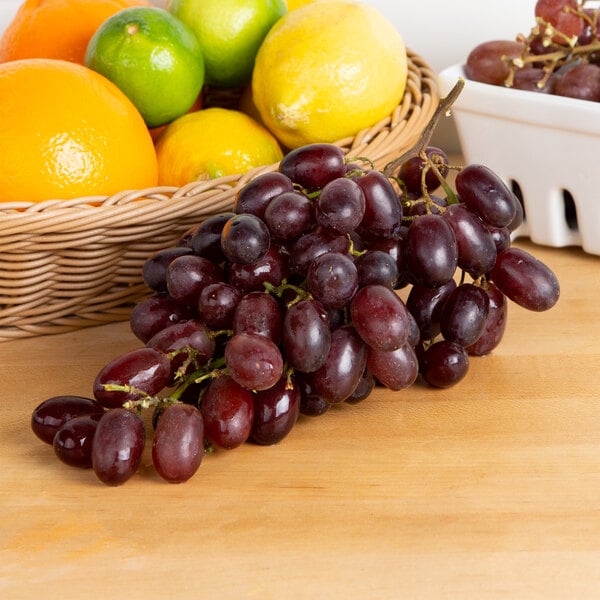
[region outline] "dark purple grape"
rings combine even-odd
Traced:
[[[201,320],[210,328],[214,330],[227,329],[232,329],[233,318],[237,304],[244,294],[232,285],[222,282],[207,285],[201,292],[198,301],[198,314]]]
[[[237,193],[235,201],[235,213],[240,214],[245,213],[252,214],[262,219],[264,216],[266,208],[272,199],[281,194],[294,191],[293,185],[290,179],[282,173],[276,171],[272,172],[262,173],[244,185]]]
[[[326,413],[331,408],[332,404],[328,402],[320,395],[316,391],[310,377],[310,374],[295,372],[295,379],[300,390],[300,413],[305,416],[314,417],[320,416]]]
[[[376,284],[395,289],[399,276],[397,263],[392,254],[381,250],[369,250],[357,257],[354,262],[358,273],[359,286],[363,287]]]
[[[343,308],[348,304],[356,292],[359,284],[358,272],[353,260],[345,254],[334,252],[328,252],[320,255],[313,261],[308,270],[306,281],[306,287],[315,299],[321,302],[325,308]]]
[[[264,290],[264,284],[268,283],[276,287],[290,274],[289,257],[284,249],[274,244],[273,243],[269,249],[263,257],[254,263],[248,265],[234,264],[230,265],[228,276],[229,283],[243,293],[248,293],[252,291],[260,291]]]
[[[255,443],[262,445],[272,445],[278,443],[288,435],[297,421],[299,415],[301,396],[299,387],[294,380],[283,376],[274,386],[267,390],[256,392],[254,396],[254,417],[250,439]]]
[[[204,421],[204,428],[206,439],[216,446],[226,449],[233,449],[246,442],[250,435],[254,416],[254,398],[252,392],[235,381],[232,377],[225,375],[211,380],[202,398],[201,410]]]
[[[453,386],[464,378],[468,372],[469,362],[467,352],[463,346],[455,342],[445,340],[441,340],[434,343],[423,352],[420,357],[420,369],[423,379],[432,386],[440,388],[445,388]]]
[[[145,431],[144,422],[138,414],[123,408],[115,408],[106,412],[99,421],[92,442],[92,466],[95,473],[100,480],[107,485],[116,486],[123,484],[136,473],[141,461],[145,443]]]
[[[348,253],[350,246],[349,240],[347,236],[335,234],[322,227],[317,227],[316,229],[300,237],[295,243],[292,248],[290,258],[290,267],[292,272],[302,274],[306,274],[312,262],[320,255],[331,252]]]
[[[369,241],[368,249],[372,251],[381,251],[387,253],[395,262],[398,274],[398,279],[395,288],[397,289],[403,287],[407,284],[406,279],[407,274],[404,237],[407,231],[401,231],[398,237],[390,238],[378,238]]]
[[[443,215],[453,230],[458,249],[458,267],[469,273],[472,277],[476,278],[489,272],[495,263],[497,252],[495,241],[489,229],[481,219],[464,205],[460,204],[449,205]]]
[[[441,333],[446,340],[453,341],[463,346],[468,346],[476,342],[484,331],[485,326],[489,311],[489,299],[487,293],[479,286],[469,283],[463,283],[455,288],[445,301],[441,316]]]
[[[571,67],[564,72],[561,76],[557,78],[553,91],[555,95],[596,102],[600,102],[600,66],[592,63],[582,63]]]
[[[350,313],[352,322],[357,332],[367,345],[377,349],[389,351],[400,347],[406,343],[410,329],[410,323],[405,305],[395,292],[382,285],[369,285],[358,290],[350,304]]]
[[[218,265],[203,257],[194,255],[182,256],[175,259],[168,265],[166,273],[166,283],[169,294],[174,300],[195,308],[197,305],[199,296],[203,288],[212,283],[224,281],[225,277],[223,271]]]
[[[471,164],[464,167],[457,175],[455,181],[455,187],[461,202],[465,204],[467,208],[479,216],[485,224],[500,227],[508,226],[513,220],[516,214],[518,201],[515,195],[499,176],[487,166],[478,164]]]
[[[362,190],[365,198],[365,214],[357,230],[364,239],[380,238],[392,238],[398,234],[402,225],[402,207],[398,195],[391,183],[383,173],[373,170],[354,179]]]
[[[252,332],[244,332],[232,336],[227,343],[224,354],[225,363],[232,378],[245,388],[252,390],[263,390],[272,387],[279,379],[283,372],[283,359],[280,351],[276,344],[269,338],[260,334]]]
[[[347,325],[339,328],[332,332],[330,350],[324,364],[318,370],[311,374],[311,380],[316,392],[329,402],[335,403],[344,401],[354,392],[365,370],[367,358],[367,346],[351,325]]]
[[[487,320],[482,334],[475,343],[467,347],[468,355],[481,356],[488,354],[498,346],[502,339],[505,331],[507,320],[508,303],[506,298],[493,283],[488,282],[486,287],[484,288],[489,298],[489,308]]]
[[[529,310],[541,312],[552,308],[558,301],[560,294],[560,287],[558,279],[549,267],[526,251],[515,247],[511,247],[498,254],[496,263],[490,274],[490,278],[502,293],[517,304]]]
[[[402,164],[397,176],[401,179],[405,186],[408,193],[413,194],[421,195],[423,191],[422,180],[424,167],[428,168],[424,182],[426,191],[430,193],[434,191],[441,185],[440,181],[434,171],[429,166],[429,160],[433,163],[444,178],[448,173],[448,167],[449,161],[447,155],[441,148],[430,146],[425,149],[425,154],[428,160],[424,160],[422,156],[418,155],[410,158]]]
[[[191,255],[193,252],[191,248],[178,246],[160,250],[148,258],[144,263],[142,269],[142,277],[145,284],[151,289],[157,292],[167,292],[166,277],[166,270],[171,261],[180,256]]]
[[[507,227],[500,228],[496,227],[488,226],[488,229],[491,235],[495,245],[497,254],[510,247],[512,242],[510,229]]]
[[[39,439],[48,444],[52,444],[56,432],[69,420],[79,416],[100,415],[104,413],[104,408],[97,400],[85,397],[66,395],[60,395],[46,399],[33,410],[31,418],[31,427],[33,432]]]
[[[226,258],[232,263],[248,265],[254,263],[263,257],[270,247],[271,238],[267,225],[259,218],[251,214],[236,214],[225,223],[221,236],[221,247]]]
[[[215,341],[209,329],[200,320],[190,320],[172,325],[160,331],[147,342],[147,347],[156,349],[165,354],[177,353],[169,357],[171,365],[171,383],[178,372],[188,360],[190,364],[188,371],[206,364],[213,356],[215,352]]]
[[[525,219],[525,213],[524,206],[520,199],[517,197],[515,204],[516,208],[515,216],[513,220],[506,226],[510,233],[512,232],[522,225]]]
[[[192,248],[197,255],[207,259],[214,263],[219,264],[226,260],[221,247],[221,236],[224,225],[234,215],[233,211],[209,216],[195,230],[190,243]]]
[[[355,389],[350,396],[344,401],[349,404],[357,404],[368,398],[375,386],[375,378],[371,372],[367,367],[361,377]]]
[[[269,203],[264,214],[264,219],[273,238],[278,240],[289,241],[296,239],[314,227],[315,223],[313,201],[309,199],[306,195],[296,191],[289,191],[281,194],[273,198]]]
[[[406,343],[395,350],[383,351],[369,346],[367,358],[367,366],[369,370],[378,381],[387,388],[392,390],[397,391],[410,387],[416,380],[418,375],[419,367],[417,356],[413,347]]]
[[[125,402],[138,400],[144,393],[151,396],[158,394],[169,383],[171,376],[171,364],[169,358],[162,352],[153,348],[143,347],[131,350],[113,359],[101,369],[97,375],[93,384],[93,391],[95,399],[107,408],[114,408],[121,407]],[[130,386],[132,391],[112,391],[104,388],[110,384],[121,386]]]
[[[505,58],[515,58],[520,57],[524,49],[524,43],[508,40],[494,40],[483,42],[473,48],[467,57],[465,68],[465,74],[469,79],[483,83],[495,85],[503,85],[509,76],[510,72],[510,68],[508,63]]]
[[[173,299],[168,294],[160,293],[140,300],[132,309],[129,320],[132,333],[145,344],[150,339],[159,331],[169,326],[179,322],[194,318],[195,312],[192,308]]]
[[[202,415],[198,409],[188,404],[178,403],[167,407],[159,418],[155,431],[152,446],[152,460],[155,468],[160,477],[171,483],[182,483],[188,480],[197,472],[202,460],[204,448],[204,428]]]
[[[285,175],[294,183],[308,191],[313,191],[323,188],[329,181],[341,177],[345,174],[345,156],[343,150],[335,145],[324,143],[313,143],[292,150],[285,155],[279,165],[279,171]]]
[[[324,186],[318,197],[316,205],[316,220],[319,225],[338,234],[348,234],[358,227],[365,215],[365,197],[361,188],[353,179],[342,177],[329,182]]]
[[[420,332],[420,339],[425,340],[429,340],[434,338],[441,332],[440,323],[442,310],[445,302],[457,285],[455,281],[452,279],[441,286],[434,288],[420,284],[413,285],[406,300],[406,307],[415,320]]]
[[[279,303],[274,297],[264,292],[251,292],[243,297],[239,302],[237,306],[232,324],[233,333],[237,334],[245,332],[251,332],[258,333],[267,337],[277,344],[281,341],[283,323],[283,319]]]
[[[453,230],[443,216],[428,214],[416,219],[409,228],[405,242],[405,248],[407,263],[407,268],[413,281],[431,287],[437,287],[446,283],[454,276],[458,263],[458,246]]]
[[[92,442],[101,414],[94,414],[75,417],[67,421],[59,428],[54,437],[53,442],[53,446],[56,456],[64,463],[70,466],[81,468],[92,468],[92,462],[91,456],[92,448]]]
[[[326,312],[322,304],[314,300],[301,300],[288,308],[284,317],[283,330],[283,348],[286,359],[290,366],[298,371],[307,373],[315,371],[323,365],[328,355],[331,343],[331,333]]]

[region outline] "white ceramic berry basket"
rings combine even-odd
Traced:
[[[600,105],[592,102],[511,89],[470,81],[465,77],[463,65],[454,65],[439,72],[440,93],[445,96],[461,77],[465,80],[465,85],[452,110],[465,162],[483,163],[496,171],[498,175],[517,191],[523,202],[526,216],[525,223],[515,232],[515,236],[529,236],[533,242],[554,247],[580,246],[588,253],[600,255],[600,188],[597,177],[598,157],[600,150]]]

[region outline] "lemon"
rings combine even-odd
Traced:
[[[166,127],[156,142],[159,185],[170,185],[178,187],[197,180],[207,180],[229,175],[243,174],[254,167],[273,164],[280,161],[283,155],[280,146],[272,134],[249,116],[239,111],[223,108],[215,107],[200,110],[181,116]]]
[[[321,0],[300,7],[282,17],[265,38],[257,55],[252,82],[253,99],[262,121],[284,146],[291,148],[314,142],[333,142],[354,135],[361,130],[372,126],[390,114],[403,98],[407,79],[407,52],[402,36],[389,20],[373,7],[349,0]]]
[[[121,10],[103,22],[92,37],[87,47],[85,58],[85,65],[109,79],[127,95],[141,114],[149,127],[156,127],[169,122],[188,111],[196,101],[204,83],[204,61],[199,41],[190,29],[166,10],[158,7],[132,7]]]
[[[272,26],[287,10],[285,0],[171,0],[167,6],[168,10],[191,28],[199,39],[205,60],[206,84],[219,88],[241,87],[250,82],[256,54],[261,43]]]
[[[304,5],[314,1],[315,0],[287,0],[287,7],[288,11],[291,11],[296,9]]]

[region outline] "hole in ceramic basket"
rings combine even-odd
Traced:
[[[526,218],[525,207],[522,190],[519,184],[516,180],[510,180],[510,186],[512,191],[515,195],[519,201],[522,207],[523,213],[523,219],[525,222]]]
[[[563,195],[564,211],[564,217],[568,228],[572,231],[578,231],[578,221],[576,205],[573,197],[571,193],[567,190],[562,190]]]

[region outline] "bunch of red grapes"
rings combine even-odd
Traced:
[[[470,356],[489,354],[500,342],[506,326],[508,299],[536,312],[551,308],[559,298],[559,284],[553,272],[532,255],[511,245],[511,232],[523,221],[522,205],[498,176],[485,166],[451,167],[443,150],[427,145],[405,159],[391,177],[362,160],[349,160],[335,144],[312,144],[287,153],[276,171],[260,174],[240,189],[232,212],[209,217],[176,244],[147,258],[141,275],[152,293],[133,308],[129,326],[142,345],[115,358],[100,370],[93,385],[93,397],[58,396],[47,400],[34,409],[31,425],[38,437],[52,445],[63,463],[92,469],[104,484],[121,485],[138,470],[147,437],[141,411],[152,409],[152,460],[158,474],[168,482],[184,482],[195,474],[207,449],[232,449],[246,442],[271,446],[288,434],[301,415],[315,417],[342,403],[355,404],[367,398],[376,385],[397,391],[418,383],[443,388],[457,384],[467,373]],[[459,170],[451,187],[446,178],[451,169]]]
[[[538,0],[535,7],[535,25],[527,36],[519,34],[515,40],[496,40],[484,42],[473,49],[467,58],[465,72],[467,78],[484,83],[598,102],[600,98],[600,67],[599,8],[588,8],[589,3],[584,0]]]

